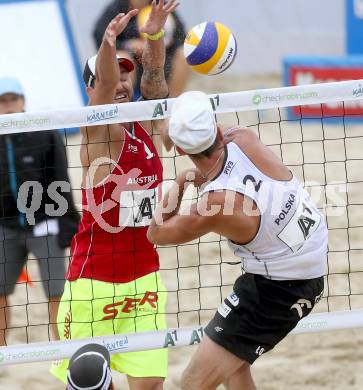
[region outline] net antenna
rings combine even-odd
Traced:
[[[211,104],[220,123],[246,126],[255,131],[264,143],[272,149],[303,183],[325,216],[329,230],[328,272],[325,291],[313,314],[302,320],[292,333],[304,333],[363,327],[363,267],[361,259],[363,252],[363,154],[363,80],[349,81],[271,89],[215,94],[210,95]],[[161,274],[168,293],[167,318],[169,330],[131,334],[114,335],[69,341],[35,341],[28,335],[44,326],[30,310],[32,304],[27,294],[25,303],[17,305],[24,307],[25,323],[17,327],[26,329],[26,344],[13,344],[0,348],[0,365],[60,359],[71,356],[76,349],[90,341],[102,343],[113,353],[126,352],[165,347],[177,347],[199,343],[203,335],[203,327],[211,317],[226,295],[231,292],[234,280],[241,274],[240,266],[227,247],[226,241],[216,234],[208,234],[193,242],[181,245],[158,248],[160,257]],[[0,116],[0,131],[4,134],[55,129],[63,129],[70,158],[70,176],[73,169],[82,169],[74,156],[79,154],[79,146],[67,133],[67,129],[82,126],[162,119],[170,115],[173,99],[160,100],[87,107],[69,110],[33,112]],[[162,156],[166,183],[172,181],[183,165],[181,158],[174,152]],[[320,108],[319,115],[310,116],[309,110],[312,106]],[[197,197],[195,192],[187,195],[186,204]],[[350,107],[355,107],[354,114],[350,113]],[[357,107],[362,109],[357,115]]]

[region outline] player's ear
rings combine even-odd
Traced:
[[[186,153],[182,150],[182,149],[177,146],[176,145],[176,149],[180,156],[181,154],[182,156],[188,154]]]
[[[86,92],[88,97],[90,97],[92,94],[93,88],[89,86],[86,86]]]

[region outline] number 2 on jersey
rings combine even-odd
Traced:
[[[257,183],[256,179],[251,175],[246,175],[243,180],[243,184],[246,185],[248,181],[251,181],[253,184],[256,192],[258,192],[261,186],[262,182],[260,179],[258,183]]]

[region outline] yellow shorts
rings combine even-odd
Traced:
[[[141,332],[166,329],[165,308],[167,297],[166,289],[161,281],[159,273],[155,272],[127,283],[111,283],[88,279],[81,279],[71,282],[66,282],[64,292],[58,309],[57,323],[60,339],[74,339],[108,335]],[[134,377],[167,377],[168,351],[164,349],[116,354],[111,354],[111,368],[118,371]],[[66,384],[67,371],[69,359],[53,362],[50,372]]]

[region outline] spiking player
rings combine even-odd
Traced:
[[[240,256],[245,273],[236,280],[231,294],[226,298],[205,330],[206,335],[182,377],[182,390],[213,390],[222,382],[231,390],[255,390],[249,367],[261,355],[270,350],[296,326],[299,320],[309,314],[322,293],[326,271],[327,251],[327,228],[323,217],[304,189],[290,171],[250,130],[236,128],[224,139],[221,127],[216,124],[208,96],[200,92],[190,92],[182,95],[174,101],[169,126],[169,135],[180,153],[188,155],[197,168],[193,171],[185,172],[177,177],[174,185],[156,211],[148,232],[149,240],[159,245],[182,244],[200,237],[209,232],[214,232],[226,237],[235,255]],[[178,213],[182,198],[189,181],[198,186],[205,182],[199,201],[192,205],[190,213]]]
[[[166,301],[166,290],[160,279],[158,253],[146,237],[147,230],[157,198],[157,186],[162,182],[162,164],[151,138],[152,132],[151,124],[135,122],[110,125],[91,126],[82,129],[83,143],[81,149],[81,159],[83,166],[83,215],[79,230],[72,243],[70,264],[65,288],[58,314],[59,331],[61,338],[81,338],[104,335],[146,331],[165,328],[164,308]],[[133,92],[130,75],[135,66],[128,59],[116,57],[116,38],[124,30],[130,19],[137,14],[138,10],[131,10],[126,15],[120,14],[111,21],[106,30],[97,56],[87,61],[84,74],[90,106],[131,102]],[[168,16],[178,5],[177,0],[166,3],[162,0],[152,2],[152,10],[142,30],[147,36],[143,57],[143,74],[141,82],[141,92],[145,99],[167,98],[168,90],[164,75],[165,49],[163,39],[164,34],[163,27]],[[162,389],[167,372],[167,350],[160,350],[119,354],[112,355],[110,367],[127,375],[130,388],[136,390],[149,390]],[[66,383],[68,360],[52,364],[52,373]],[[88,120],[95,122],[101,117],[111,117],[117,112],[117,106],[103,109],[101,116],[96,111]]]

